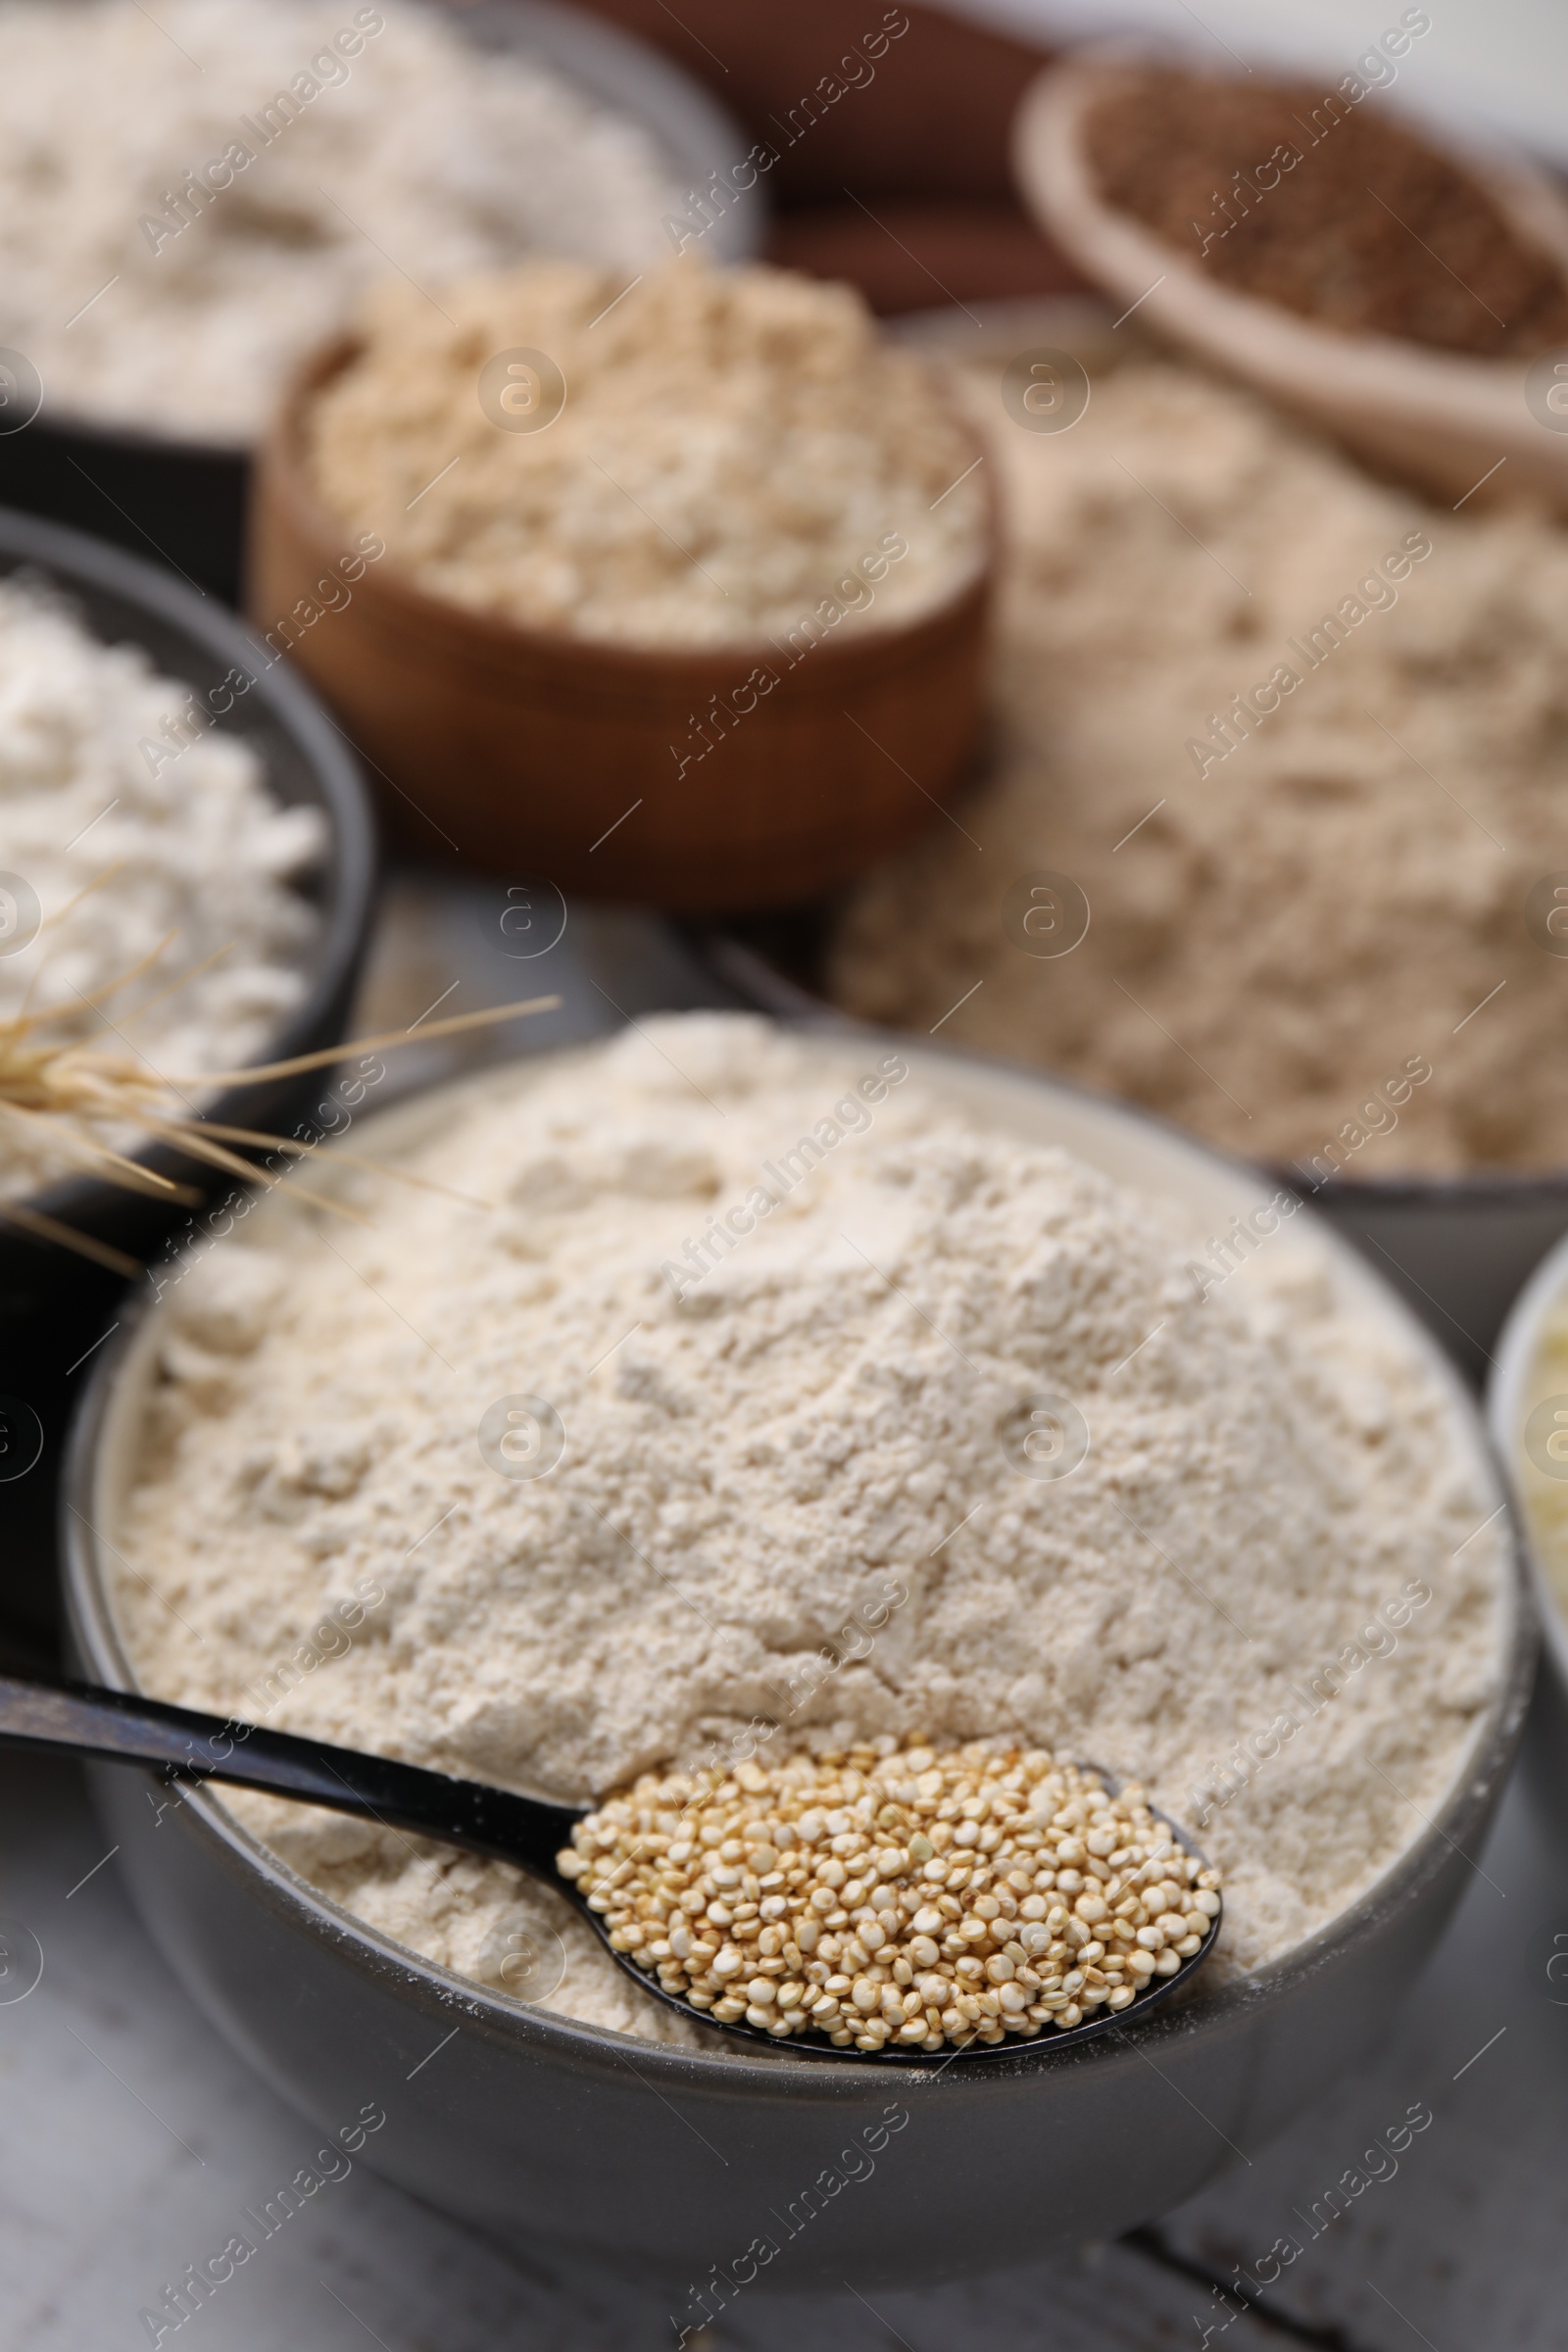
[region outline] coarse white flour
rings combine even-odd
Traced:
[[[270,1211],[172,1290],[140,1480],[117,1520],[116,1603],[140,1680],[160,1695],[368,1746],[460,1774],[580,1799],[718,1742],[922,1734],[935,1740],[1009,1732],[1147,1784],[1153,1801],[1196,1826],[1227,1884],[1223,1969],[1251,1971],[1324,1925],[1391,1865],[1451,1789],[1498,1674],[1505,1541],[1455,1405],[1400,1326],[1336,1302],[1316,1248],[1289,1230],[1201,1302],[1176,1227],[1062,1152],[972,1127],[887,1047],[802,1041],[744,1016],[686,1015],[434,1104],[402,1165],[491,1207],[340,1172],[371,1226],[318,1233]],[[558,2010],[659,2036],[673,2032],[558,1902],[513,1873],[310,1810],[247,1796],[227,1800],[318,1887],[432,1959],[497,1983],[508,1936],[555,1922],[568,1953]],[[491,1467],[478,1432],[492,1405],[536,1399],[513,1451],[532,1478]],[[348,1642],[324,1621],[358,1587],[363,1609]]]
[[[635,268],[667,246],[661,220],[677,194],[670,164],[640,126],[600,107],[530,57],[487,55],[459,31],[461,10],[347,0],[8,0],[0,9],[0,341],[19,347],[39,372],[53,410],[165,434],[237,444],[253,438],[293,360],[332,329],[367,283],[396,275],[426,288],[538,249]]]
[[[284,808],[270,794],[257,753],[231,735],[201,731],[186,685],[157,673],[140,648],[100,644],[60,598],[36,585],[0,581],[0,868],[31,891],[39,926],[29,944],[0,955],[0,1021],[47,1013],[30,1040],[51,1046],[86,1040],[176,1078],[253,1060],[303,1000],[318,914],[290,882],[324,851],[326,822],[315,807]],[[16,1197],[93,1163],[60,1130],[8,1103],[0,1105],[0,1196]],[[4,904],[12,941],[31,927],[11,891]],[[121,1150],[134,1140],[117,1129],[103,1132]]]

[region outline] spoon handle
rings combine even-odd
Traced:
[[[160,1767],[167,1781],[222,1781],[322,1805],[396,1829],[423,1834],[515,1865],[557,1884],[553,1857],[568,1840],[581,1811],[306,1738],[87,1685],[57,1685],[0,1677],[0,1743]]]

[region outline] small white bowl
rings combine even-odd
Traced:
[[[1525,1425],[1536,1401],[1543,1340],[1551,1311],[1568,1298],[1568,1239],[1566,1235],[1543,1259],[1521,1291],[1501,1330],[1486,1396],[1486,1417],[1501,1472],[1513,1497],[1517,1524],[1556,1694],[1564,1766],[1568,1772],[1568,1574],[1558,1583],[1545,1564],[1538,1520],[1532,1512],[1529,1482],[1521,1476]]]

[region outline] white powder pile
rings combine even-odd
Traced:
[[[257,1057],[306,993],[303,964],[318,929],[317,911],[289,883],[324,850],[325,822],[315,808],[284,808],[270,797],[257,754],[231,736],[198,731],[187,686],[157,674],[142,650],[98,643],[60,599],[22,582],[0,582],[0,867],[10,938],[24,936],[31,912],[10,879],[31,891],[39,925],[29,944],[0,956],[0,1022],[49,1012],[27,1041],[51,1047],[81,1040],[173,1075],[230,1068]],[[94,1163],[66,1148],[60,1130],[0,1104],[0,1196],[17,1197]],[[99,1137],[123,1150],[133,1139],[116,1130]],[[125,988],[104,993],[144,964]]]
[[[1457,1777],[1497,1674],[1504,1546],[1453,1404],[1398,1329],[1336,1307],[1313,1252],[1289,1236],[1203,1305],[1157,1212],[1059,1152],[964,1127],[898,1057],[799,1041],[743,1017],[687,1015],[437,1107],[408,1168],[496,1204],[488,1208],[346,1175],[371,1231],[253,1221],[259,1242],[220,1246],[173,1291],[142,1478],[116,1525],[116,1602],[141,1681],[161,1696],[310,1731],[468,1776],[587,1800],[656,1763],[852,1738],[1016,1736],[1147,1783],[1152,1801],[1195,1824],[1226,1883],[1225,1968],[1252,1970],[1334,1917],[1417,1837]],[[658,2035],[668,2027],[556,1899],[511,1872],[271,1799],[234,1800],[298,1870],[361,1916],[444,1965],[500,1983],[507,1937],[554,1922],[568,1951],[558,2010]],[[526,1396],[559,1415],[563,1451],[546,1476],[503,1476],[479,1448],[480,1420],[498,1401]],[[1050,1396],[1082,1414],[1089,1451],[1069,1476],[1032,1476],[1054,1441],[1030,1415]],[[710,1215],[751,1232],[697,1275]],[[349,1644],[326,1619],[358,1587],[365,1607]]]
[[[1171,365],[1136,364],[1097,379],[1087,415],[1067,432],[1028,432],[1003,412],[994,371],[975,394],[1012,544],[1001,601],[995,764],[956,829],[939,821],[855,899],[831,955],[830,990],[853,1010],[923,1031],[951,1012],[943,1037],[1029,1058],[1143,1102],[1256,1158],[1303,1161],[1308,1178],[1568,1165],[1568,1069],[1558,1049],[1568,1011],[1568,943],[1545,931],[1568,858],[1563,804],[1568,724],[1568,538],[1537,514],[1433,511],[1368,477],[1251,397]],[[1019,936],[1030,876],[1068,875],[1092,910],[1083,944],[1053,959],[1043,913]]]
[[[535,263],[445,292],[445,318],[404,284],[380,286],[361,307],[362,354],[319,395],[309,423],[317,491],[344,523],[373,528],[429,592],[526,623],[639,644],[751,643],[851,616],[853,627],[905,621],[956,594],[982,562],[987,524],[974,446],[918,360],[887,346],[856,291],[762,266],[718,271],[692,258],[648,272],[628,291],[625,275],[573,264]],[[541,354],[548,366],[511,387],[540,416],[564,400],[544,429],[511,431],[485,373],[493,354]]]
[[[295,358],[334,327],[368,281],[399,272],[425,288],[537,248],[637,268],[666,244],[660,224],[675,194],[670,168],[643,129],[589,103],[573,87],[532,61],[475,51],[442,13],[394,0],[364,8],[344,0],[167,0],[152,12],[129,0],[12,0],[0,10],[0,341],[21,348],[41,373],[48,402],[79,416],[176,436],[244,443],[263,425],[280,379]]]

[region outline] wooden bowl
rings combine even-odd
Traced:
[[[1014,165],[1024,195],[1047,232],[1121,312],[1136,304],[1138,320],[1332,432],[1378,467],[1453,502],[1536,493],[1568,510],[1568,399],[1558,426],[1542,422],[1527,399],[1527,375],[1541,361],[1466,358],[1393,337],[1346,335],[1210,278],[1194,258],[1155,237],[1141,221],[1103,203],[1092,172],[1083,132],[1091,110],[1132,73],[1169,58],[1094,52],[1048,69],[1033,83],[1020,108],[1014,130]],[[1438,135],[1455,161],[1493,194],[1515,228],[1568,270],[1568,205],[1547,178],[1527,166],[1462,150],[1446,132]]]
[[[565,891],[687,911],[758,908],[819,894],[862,872],[932,819],[934,808],[961,782],[980,731],[994,528],[979,568],[947,602],[908,624],[825,638],[800,654],[765,642],[677,651],[631,648],[516,624],[430,595],[387,558],[365,568],[348,600],[299,630],[293,654],[388,788],[381,800],[393,835],[419,856],[449,848],[479,868],[547,877]],[[310,611],[355,535],[315,499],[304,457],[307,407],[359,348],[346,337],[319,351],[298,375],[261,456],[253,516],[249,611],[264,632]]]

